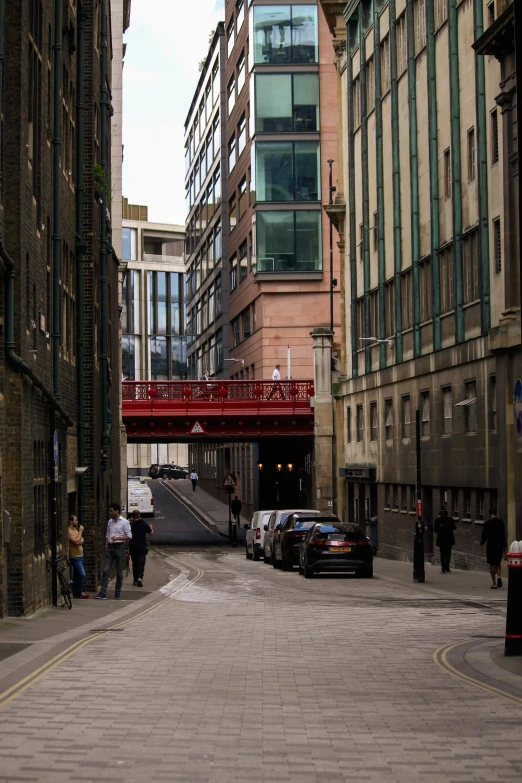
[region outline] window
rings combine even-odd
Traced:
[[[446,199],[451,198],[452,192],[452,180],[451,157],[451,151],[448,147],[444,152],[444,194]]]
[[[248,245],[247,240],[244,240],[239,249],[239,276],[240,282],[246,278],[248,271]]]
[[[365,336],[364,310],[364,297],[362,297],[357,300],[356,305],[356,309],[357,331],[359,337]],[[358,348],[361,349],[363,348],[363,343],[359,343]]]
[[[241,54],[237,63],[237,94],[239,95],[245,82],[245,56],[244,52]]]
[[[440,303],[441,309],[441,313],[447,313],[454,309],[454,290],[453,286],[454,280],[454,248],[452,244],[440,250],[440,294],[441,298]]]
[[[419,264],[420,307],[420,318],[421,322],[429,321],[432,317],[432,288],[431,265],[431,259],[427,259]]]
[[[474,127],[468,130],[467,138],[468,154],[468,180],[471,181],[475,179],[476,169],[476,150],[475,131]]]
[[[414,16],[415,38],[415,54],[417,55],[426,45],[426,0],[414,0]]]
[[[135,357],[136,353],[135,346],[135,336],[127,335],[122,335],[122,374],[126,380],[135,380]]]
[[[298,131],[307,132],[319,130],[319,82],[317,73],[297,73],[295,74],[256,74],[255,79],[255,127],[257,132],[275,132]]]
[[[227,28],[227,56],[229,58],[234,46],[235,36],[234,19],[232,18]]]
[[[381,70],[381,90],[383,96],[389,90],[391,85],[390,62],[390,44],[389,35],[386,35],[380,45],[381,50],[380,54]]]
[[[389,399],[385,401],[385,434],[386,440],[393,440],[393,400]]]
[[[394,510],[398,510],[399,506],[399,489],[398,485],[393,485],[393,506]]]
[[[232,327],[232,331],[233,347],[236,347],[241,342],[240,327],[240,319],[236,317],[233,321],[231,325]]]
[[[246,144],[246,117],[244,113],[239,121],[238,128],[238,158],[242,153],[245,148]]]
[[[237,286],[237,257],[235,254],[230,261],[230,291],[232,292]]]
[[[385,337],[392,337],[395,333],[395,281],[393,279],[384,285],[385,307]]]
[[[411,269],[402,274],[401,279],[401,283],[402,329],[405,330],[412,328],[413,321],[412,318],[412,274]]]
[[[499,160],[499,143],[498,120],[498,113],[496,108],[491,113],[491,152],[492,164],[496,164]]]
[[[377,403],[373,401],[370,405],[370,441],[377,441],[378,437],[378,426]]]
[[[474,301],[479,298],[479,270],[478,266],[479,260],[478,244],[479,234],[478,230],[474,230],[463,237],[463,263],[464,303],[466,304]]]
[[[278,65],[290,63],[311,63],[318,62],[318,29],[317,8],[309,5],[279,5],[275,6],[254,6],[253,36],[254,40],[254,64],[274,64]]]
[[[401,488],[401,511],[407,512],[408,508],[408,488],[406,485],[402,485]]]
[[[421,392],[421,433],[423,437],[430,437],[430,400],[429,391]]]
[[[238,212],[238,221],[245,213],[248,205],[247,200],[247,180],[245,175],[240,182],[239,187]]]
[[[384,504],[385,508],[389,509],[391,506],[391,485],[386,483],[385,488],[385,495]]]
[[[396,21],[397,58],[397,75],[399,76],[407,69],[407,32],[406,15],[404,12]]]
[[[122,255],[124,260],[129,260],[133,261],[137,260],[136,251],[136,239],[137,231],[138,230],[124,227],[122,230]]]
[[[477,432],[477,418],[476,395],[476,383],[473,381],[465,384],[465,402],[463,406],[465,414],[465,432],[469,434]]]
[[[471,490],[465,489],[463,493],[464,505],[464,510],[463,508],[465,518],[471,519],[472,508],[471,507]]]
[[[233,77],[229,82],[227,90],[228,102],[228,114],[230,114],[235,104],[236,97],[235,84],[235,78]]]
[[[237,224],[237,205],[235,193],[229,201],[229,232],[231,233],[235,228]]]
[[[493,220],[493,235],[494,249],[495,269],[495,273],[498,274],[502,271],[502,252],[501,229],[501,224],[500,217]]]
[[[442,389],[443,417],[444,422],[444,426],[443,433],[446,435],[452,435],[452,393],[451,386]]]
[[[376,290],[371,292],[369,296],[370,312],[370,336],[377,339],[379,336],[379,294],[378,290]]]
[[[284,201],[319,201],[321,197],[320,190],[320,142],[310,141],[305,142],[263,142],[255,144],[256,176],[256,198],[257,202]]]
[[[437,29],[447,20],[448,14],[448,0],[435,0],[435,28]]]
[[[243,0],[239,0],[236,4],[236,26],[238,33],[244,21],[244,4]]]
[[[496,376],[492,375],[489,379],[489,428],[492,432],[497,430],[497,406],[496,383]]]
[[[493,0],[488,4],[487,8],[488,26],[491,26],[494,22],[496,17],[495,10],[495,0]]]
[[[401,403],[402,413],[401,419],[402,421],[402,438],[407,439],[411,438],[411,400],[409,394],[402,397]]]
[[[484,517],[484,494],[483,490],[477,490],[477,518],[482,520]]]
[[[360,126],[361,122],[361,87],[360,76],[357,76],[353,81],[353,108],[354,130]]]
[[[416,486],[411,484],[410,489],[410,512],[412,512],[416,513],[417,511],[417,493]]]
[[[346,433],[347,443],[351,443],[352,439],[351,426],[351,408],[348,406],[346,409]]]
[[[364,438],[364,432],[363,428],[364,424],[363,415],[363,405],[357,405],[356,412],[356,418],[357,442],[363,442]]]
[[[250,308],[248,308],[242,313],[243,329],[243,338],[245,340],[251,336],[251,327]]]
[[[452,516],[458,518],[459,516],[459,489],[453,489],[451,495],[452,493]]]
[[[322,269],[321,218],[321,211],[257,211],[256,240],[257,272],[295,272],[318,271]]]
[[[366,109],[368,115],[375,107],[375,62],[373,56],[366,62]]]

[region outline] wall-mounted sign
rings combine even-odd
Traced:
[[[376,477],[376,468],[374,467],[360,466],[362,467],[352,466],[353,467],[339,468],[339,476],[351,480],[358,480],[375,481]]]

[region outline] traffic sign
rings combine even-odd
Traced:
[[[237,481],[235,477],[230,473],[228,473],[225,477],[223,481],[223,486],[226,487],[236,487],[237,485]]]
[[[191,429],[189,433],[190,435],[199,434],[206,434],[205,430],[199,422],[200,421],[195,421],[195,422]]]

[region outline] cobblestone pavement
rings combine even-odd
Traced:
[[[75,781],[146,783],[178,781],[185,783],[336,783],[341,781],[460,783],[522,780],[522,699],[519,705],[451,677],[432,662],[435,649],[466,639],[503,636],[505,615],[494,601],[441,597],[383,579],[319,578],[308,580],[245,560],[243,552],[207,551],[172,551],[170,563],[182,573],[162,589],[163,602],[117,631],[100,634],[0,709],[0,781],[50,781],[60,783]]]

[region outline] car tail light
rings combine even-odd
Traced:
[[[261,537],[261,533],[259,528],[256,528],[256,540],[259,540]]]
[[[289,531],[288,533],[287,531],[287,536],[292,537],[303,537],[304,534],[302,532],[298,531]]]
[[[154,500],[155,499],[151,498],[151,504],[153,507],[154,503]]]
[[[316,546],[322,547],[325,546],[329,546],[331,542],[326,541],[322,540],[316,540],[312,543]]]
[[[358,546],[371,546],[371,542],[367,540],[361,540],[356,542]]]

